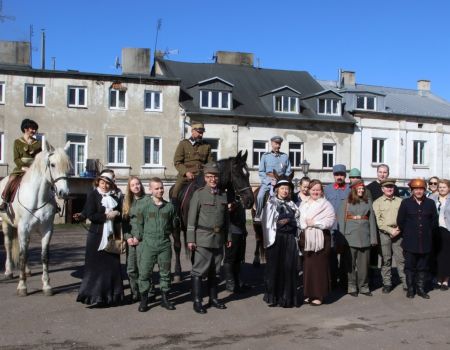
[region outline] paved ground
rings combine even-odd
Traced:
[[[148,313],[137,313],[137,304],[105,309],[89,309],[75,301],[82,271],[85,233],[81,227],[56,229],[51,248],[51,280],[56,294],[51,297],[44,297],[40,290],[40,267],[37,263],[39,237],[32,237],[32,259],[33,275],[29,280],[29,296],[21,299],[15,295],[17,280],[0,282],[0,349],[106,349],[115,348],[140,349],[307,349],[450,349],[450,292],[431,291],[431,301],[418,298],[407,300],[401,288],[397,288],[389,295],[382,295],[380,289],[375,290],[373,297],[353,297],[333,293],[328,304],[320,307],[304,306],[292,309],[270,308],[262,302],[262,269],[254,269],[249,263],[244,266],[245,277],[253,286],[252,291],[236,299],[223,290],[219,295],[227,301],[228,310],[211,310],[205,315],[198,315],[193,312],[190,300],[188,279],[175,286],[173,296],[178,310],[169,312],[155,304]],[[251,262],[251,252],[254,246],[253,238],[250,234],[247,262]],[[183,269],[187,278],[188,263],[184,261]],[[4,251],[0,248],[0,262],[4,262]]]

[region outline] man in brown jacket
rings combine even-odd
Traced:
[[[174,155],[174,164],[178,172],[178,177],[172,192],[172,198],[176,200],[180,191],[184,185],[194,180],[195,178],[200,172],[205,164],[213,161],[211,154],[211,146],[203,141],[203,134],[205,131],[204,124],[200,122],[192,122],[191,127],[191,138],[180,141]]]

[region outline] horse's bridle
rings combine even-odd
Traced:
[[[53,189],[54,189],[56,182],[60,181],[61,180],[68,180],[68,177],[66,176],[62,176],[58,177],[55,179],[53,178],[51,169],[50,168],[50,158],[54,153],[55,152],[50,152],[47,158],[46,166],[46,170],[49,169],[50,181]]]

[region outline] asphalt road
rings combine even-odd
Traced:
[[[399,286],[389,295],[381,295],[381,289],[374,290],[374,297],[359,296],[355,298],[337,293],[332,294],[327,304],[317,307],[306,305],[294,309],[268,308],[262,300],[262,280],[263,268],[256,269],[251,265],[254,240],[251,233],[248,239],[247,262],[244,266],[244,279],[254,288],[246,294],[236,297],[222,290],[219,296],[225,300],[228,308],[224,310],[210,309],[206,315],[194,314],[189,292],[188,261],[183,262],[184,280],[173,288],[172,298],[176,303],[176,311],[167,311],[155,303],[147,313],[138,313],[136,304],[104,309],[90,309],[75,301],[82,274],[84,254],[85,233],[81,227],[57,228],[51,246],[51,280],[55,295],[50,297],[44,296],[41,291],[39,256],[39,237],[32,237],[31,262],[33,275],[29,279],[29,297],[19,297],[15,295],[17,279],[0,282],[0,349],[191,349],[397,349],[450,349],[450,292],[432,291],[430,301],[417,298],[408,300]],[[0,262],[4,263],[4,248],[0,248]]]

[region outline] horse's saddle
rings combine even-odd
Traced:
[[[8,186],[10,188],[6,190],[8,190],[10,194],[9,199],[9,204],[7,210],[7,214],[12,223],[13,222],[15,217],[15,213],[11,204],[14,200],[18,190],[19,189],[22,178],[22,176],[17,176],[13,179],[12,179]]]

